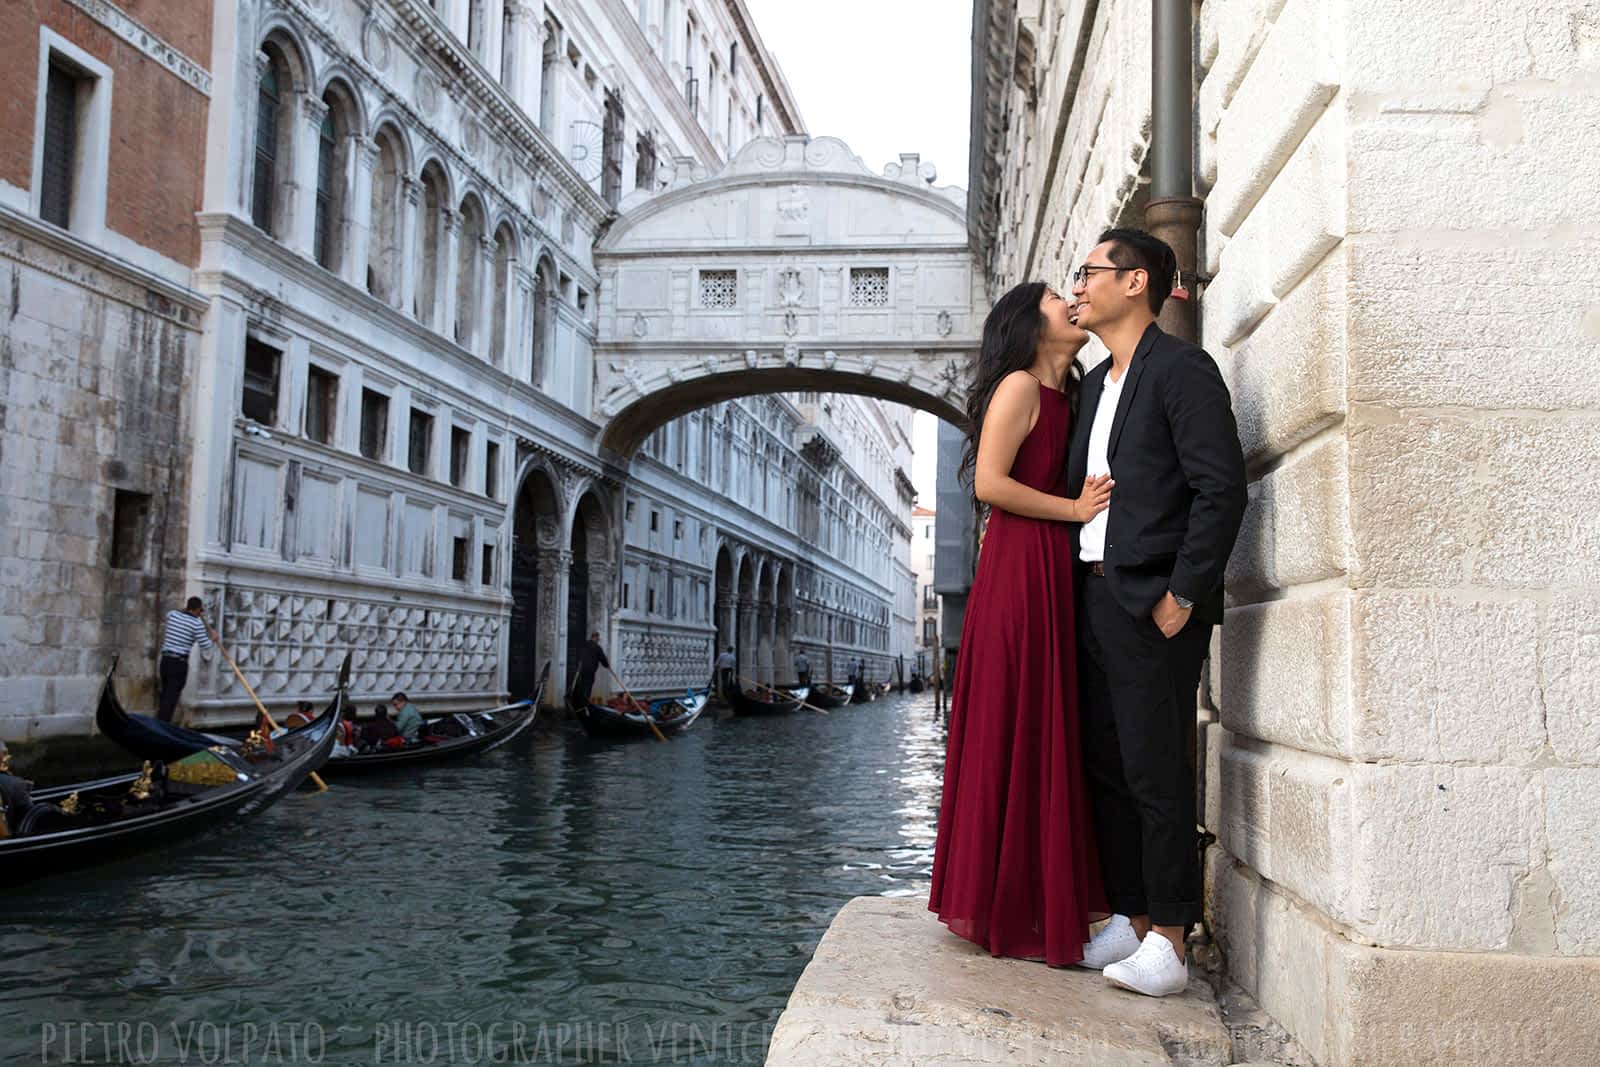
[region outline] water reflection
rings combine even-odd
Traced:
[[[833,913],[851,896],[924,894],[930,869],[946,733],[928,693],[833,711],[774,719],[706,719],[669,744],[597,744],[575,734],[537,734],[528,750],[401,778],[338,782],[327,795],[296,794],[231,835],[7,893],[3,925],[7,964],[0,976],[0,1061],[201,1062],[224,1043],[234,1062],[290,1062],[289,1025],[303,1062],[491,1062],[617,1062],[761,1062],[771,1026]]]

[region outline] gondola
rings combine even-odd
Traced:
[[[918,675],[913,675],[911,679],[906,686],[906,691],[915,694],[923,692],[925,684],[922,678]]]
[[[218,745],[170,762],[147,760],[143,771],[36,791],[29,806],[0,845],[0,884],[13,885],[147,851],[211,830],[259,811],[293,789],[323,764],[332,748],[344,702],[350,660],[346,657],[334,699],[314,722],[274,740],[269,755],[252,759],[241,750]],[[110,672],[102,689],[101,704],[117,702]]]
[[[627,712],[604,705],[590,702],[575,712],[585,732],[592,738],[604,740],[652,738],[655,734],[641,712]],[[710,703],[710,689],[690,689],[681,697],[654,700],[648,703],[648,714],[661,734],[681,733],[689,728]]]
[[[425,720],[420,741],[400,747],[336,756],[328,760],[322,770],[326,776],[343,776],[427,764],[479,754],[507,744],[520,735],[534,722],[551,668],[547,661],[532,698],[483,711],[447,715]],[[460,731],[456,736],[444,736],[443,730]]]
[[[798,710],[809,694],[808,687],[789,691],[789,696],[770,701],[759,699],[748,694],[735,682],[730,692],[725,694],[736,715],[757,716],[765,716],[785,714]]]
[[[825,710],[837,708],[851,703],[855,687],[853,683],[841,686],[830,683],[822,683],[811,686],[807,701],[815,707]]]
[[[851,704],[864,704],[875,700],[881,692],[880,687],[876,684],[857,682],[853,685]]]

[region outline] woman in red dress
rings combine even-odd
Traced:
[[[1110,479],[1089,479],[1079,499],[1065,497],[1067,451],[1081,370],[1074,360],[1088,337],[1068,320],[1070,304],[1044,283],[1026,283],[1005,294],[987,317],[968,407],[968,433],[961,474],[971,473],[976,499],[991,508],[973,585],[969,594],[952,694],[948,747],[929,906],[952,931],[1000,956],[1042,959],[1055,967],[1081,960],[1091,918],[1103,917],[1103,896],[1080,754],[1070,523],[1083,523],[1109,505]]]

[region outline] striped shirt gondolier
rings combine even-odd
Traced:
[[[161,654],[165,656],[188,657],[195,643],[199,642],[203,650],[210,651],[214,646],[208,635],[205,624],[202,620],[182,610],[172,610],[167,614]]]

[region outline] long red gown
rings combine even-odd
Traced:
[[[1066,523],[1031,519],[992,509],[967,605],[952,694],[947,754],[929,906],[952,931],[1000,956],[1040,958],[1061,967],[1079,961],[1088,933],[1088,911],[1104,909],[1104,899],[1081,760],[1070,535]],[[1015,456],[1011,477],[1034,489],[1064,497],[1071,418],[1068,395],[1040,384],[1040,415]]]

